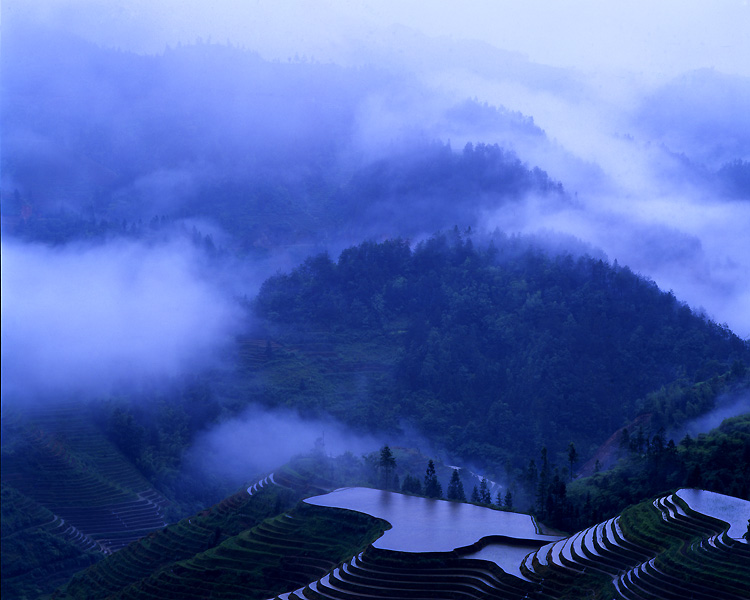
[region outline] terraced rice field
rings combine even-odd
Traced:
[[[344,488],[323,496],[305,499],[306,504],[341,508],[365,513],[388,521],[393,527],[374,543],[375,548],[403,552],[450,552],[458,548],[471,546],[481,539],[490,536],[499,536],[542,543],[559,538],[537,533],[533,519],[529,515],[491,510],[471,504],[443,501],[366,488]]]
[[[2,569],[2,596],[11,598],[24,596],[35,597],[44,589],[51,589],[67,580],[76,572],[94,562],[102,549],[97,542],[84,534],[75,527],[11,486],[4,484],[2,488],[2,532],[0,562]],[[55,550],[47,555],[40,555],[33,550],[40,545]]]
[[[294,589],[329,572],[342,560],[365,547],[382,532],[385,524],[376,519],[358,514],[306,506],[294,508],[299,499],[310,490],[320,493],[323,482],[316,479],[313,468],[289,466],[256,482],[200,514],[154,532],[77,575],[65,586],[56,592],[59,598],[195,598],[218,597],[266,598],[280,592]]]
[[[515,544],[493,542],[471,552],[461,549],[446,551],[451,542],[438,547],[421,535],[420,517],[410,520],[404,514],[398,515],[398,503],[390,498],[391,507],[396,504],[394,529],[404,527],[406,534],[384,541],[391,530],[368,549],[347,561],[320,579],[292,592],[277,596],[283,600],[304,600],[462,598],[565,598],[588,597],[597,590],[606,597],[637,600],[718,599],[738,600],[750,598],[750,545],[737,534],[750,516],[750,502],[697,490],[682,490],[632,508],[621,515],[565,538],[544,544],[538,535],[538,548],[523,555],[529,540]],[[362,492],[345,494],[338,492],[321,499],[308,499],[307,502],[336,504],[337,496],[348,509]],[[371,506],[383,516],[389,509],[380,507],[381,502],[372,499],[360,503],[360,508]],[[398,540],[407,540],[412,521],[417,521],[416,538],[396,549]],[[456,531],[450,539],[464,543],[461,533]],[[417,541],[427,544],[422,551],[414,551]],[[461,523],[456,522],[456,529],[465,530]],[[440,514],[433,507],[431,515]]]
[[[48,407],[35,415],[33,429],[19,424],[19,450],[3,456],[3,483],[15,488],[52,512],[57,518],[60,526],[65,525],[66,536],[83,549],[111,553],[165,525],[164,508],[169,504],[118,451],[89,419],[82,417],[81,407],[76,404],[61,404]]]
[[[188,600],[208,597],[295,600],[370,600],[485,599],[619,598],[632,600],[721,599],[736,600],[750,597],[750,548],[727,521],[716,519],[716,515],[750,516],[750,502],[683,490],[631,507],[618,516],[562,539],[539,534],[529,516],[354,487],[298,501],[326,484],[315,480],[314,465],[306,471],[287,467],[263,478],[201,514],[153,533],[83,572],[56,593],[58,598],[111,598],[141,600],[170,597]],[[430,523],[439,536],[424,532]]]

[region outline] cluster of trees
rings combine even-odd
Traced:
[[[174,502],[174,506],[170,507],[170,517],[178,518],[218,501],[232,492],[232,484],[201,476],[187,468],[184,461],[186,452],[194,441],[198,433],[216,423],[223,409],[206,380],[197,378],[183,386],[167,389],[152,390],[153,394],[147,398],[141,395],[134,396],[114,397],[95,408],[95,417],[109,439],[153,485]]]
[[[637,403],[639,413],[651,415],[652,428],[656,430],[663,428],[669,430],[680,428],[687,422],[713,409],[720,394],[729,393],[735,387],[744,385],[748,377],[747,367],[742,359],[731,361],[731,366],[727,371],[727,365],[714,360],[709,360],[695,373],[695,383],[683,378],[679,379],[648,394]]]
[[[497,497],[494,501],[486,478],[482,477],[478,486],[474,485],[470,496],[467,500],[464,486],[459,469],[453,469],[446,491],[445,498],[452,501],[469,502],[490,507],[503,508],[509,510],[513,508],[513,495],[509,488],[504,492],[499,491]],[[424,480],[424,486],[422,486],[417,478],[407,475],[401,491],[431,498],[443,498],[442,486],[437,478],[433,461],[429,460]]]
[[[546,172],[536,167],[530,168],[513,152],[496,145],[467,143],[460,152],[453,151],[449,143],[433,142],[377,161],[358,170],[340,190],[337,199],[337,205],[341,211],[338,216],[340,226],[366,233],[373,223],[391,232],[396,224],[401,235],[410,236],[438,230],[455,223],[475,226],[482,211],[519,201],[532,191],[537,194],[553,196],[560,202],[566,202],[563,185],[551,179]]]
[[[403,483],[399,484],[398,476],[395,471],[397,465],[396,460],[389,446],[385,444],[380,451],[377,467],[382,475],[382,480],[383,489],[392,489],[399,490],[405,493],[424,496],[430,498],[442,498],[443,495],[442,488],[437,476],[435,464],[433,460],[429,459],[427,467],[423,481],[409,473],[406,474]]]
[[[154,207],[137,205],[124,210],[122,202],[91,202],[76,209],[46,206],[29,192],[14,191],[3,204],[2,212],[13,234],[23,239],[58,244],[81,240],[99,242],[117,238],[135,239],[152,238],[156,235],[188,235],[211,254],[217,252],[211,237],[173,223],[179,219],[206,216],[216,221],[235,238],[236,245],[242,252],[255,253],[273,246],[305,239],[309,242],[336,237],[344,231],[349,235],[368,236],[375,230],[396,231],[405,236],[417,235],[457,223],[475,224],[481,211],[515,201],[532,191],[539,194],[554,194],[564,201],[563,187],[538,168],[529,168],[512,152],[495,145],[467,144],[461,152],[454,151],[449,144],[434,142],[409,148],[408,153],[388,157],[354,170],[349,178],[312,164],[303,176],[292,176],[276,169],[256,171],[251,180],[206,182],[206,189],[194,198],[189,198],[176,210],[167,208],[169,216],[144,216]],[[279,223],[278,213],[288,214],[288,220]],[[212,202],[204,201],[209,194]]]
[[[451,475],[444,497],[443,487],[439,480],[435,463],[429,458],[423,480],[408,472],[400,486],[398,476],[395,472],[397,464],[393,453],[389,446],[385,445],[381,448],[376,465],[378,470],[379,480],[385,489],[395,489],[405,493],[438,499],[445,497],[448,500],[463,502],[469,501],[473,503],[492,507],[512,509],[513,505],[513,497],[509,488],[505,493],[499,492],[496,501],[493,500],[487,479],[482,477],[478,486],[474,485],[472,492],[468,500],[459,468],[452,468]]]
[[[640,427],[634,434],[623,433],[621,447],[625,455],[613,468],[566,484],[564,470],[549,461],[546,449],[542,448],[540,468],[531,460],[522,484],[530,499],[529,508],[539,519],[563,530],[576,531],[611,517],[630,505],[649,497],[683,487],[699,488],[743,498],[750,498],[750,413],[724,420],[720,427],[694,438],[686,434],[679,443],[667,438],[663,428],[652,434]]]
[[[490,243],[479,246],[456,230],[429,238],[412,249],[404,239],[364,243],[342,252],[336,263],[325,253],[309,259],[292,273],[272,277],[263,284],[254,307],[291,343],[311,330],[328,330],[333,340],[364,340],[398,349],[394,375],[371,395],[335,414],[345,422],[363,422],[357,412],[377,404],[381,424],[409,419],[434,440],[461,457],[503,467],[512,472],[545,443],[552,455],[566,453],[568,441],[586,456],[626,421],[660,403],[662,414],[692,416],[711,408],[711,399],[697,403],[685,395],[662,402],[653,392],[676,382],[708,379],[750,360],[749,345],[726,328],[706,319],[627,268],[590,258],[547,254],[523,240],[497,235]]]
[[[155,212],[186,218],[208,218],[232,236],[240,252],[259,253],[288,244],[327,242],[340,236],[363,236],[384,231],[414,235],[459,223],[475,224],[483,208],[500,206],[530,192],[560,194],[562,188],[539,169],[529,168],[513,153],[495,146],[469,145],[456,153],[447,143],[397,140],[383,159],[368,163],[358,152],[361,105],[375,94],[388,96],[393,89],[403,89],[403,76],[372,68],[348,68],[331,64],[266,61],[250,51],[217,44],[186,45],[149,57],[99,47],[70,37],[30,30],[3,41],[7,56],[27,56],[24,68],[9,60],[4,73],[2,125],[8,139],[6,173],[19,189],[23,202],[14,202],[12,190],[3,190],[3,217],[19,218],[28,235],[28,222],[20,217],[30,211],[36,234],[45,239],[84,239],[118,232],[121,220],[146,220]],[[457,132],[500,130],[544,141],[544,132],[521,115],[466,99],[439,116]],[[20,142],[29,135],[45,141],[35,152]],[[62,217],[58,211],[62,205],[85,218]],[[205,91],[200,96],[191,92],[198,86]]]
[[[554,523],[558,525],[568,516],[571,510],[571,505],[567,498],[567,474],[551,461],[546,447],[542,447],[540,454],[540,462],[538,468],[534,459],[530,460],[522,481],[526,494],[526,498],[530,500],[529,511],[534,513],[541,521]],[[576,452],[572,442],[569,446],[569,461],[571,474],[576,457]]]
[[[165,215],[154,215],[149,219],[136,218],[132,219],[124,218],[118,219],[105,216],[94,216],[97,211],[91,210],[78,211],[64,210],[44,211],[37,213],[24,198],[15,189],[12,195],[2,206],[2,215],[11,217],[10,221],[15,221],[11,229],[14,236],[21,240],[46,243],[52,245],[61,245],[72,242],[82,242],[101,243],[116,239],[137,240],[150,242],[177,239],[186,240],[196,247],[205,251],[208,256],[216,257],[226,254],[226,249],[216,247],[211,233],[203,233],[194,225],[188,227],[184,222]]]

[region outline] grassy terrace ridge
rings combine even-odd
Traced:
[[[150,498],[162,507],[166,501],[154,492],[147,480],[123,457],[79,405],[50,406],[36,413],[30,422],[11,416],[4,426],[14,434],[14,441],[3,446],[3,468],[2,479],[54,512],[56,508],[92,508],[138,501],[140,493]]]
[[[523,599],[675,597],[692,587],[699,593],[712,587],[728,598],[742,598],[748,583],[749,546],[725,536],[726,523],[695,511],[674,494],[647,500],[626,510],[620,516],[543,548],[524,559],[521,571],[526,580],[505,572],[492,561],[461,558],[460,552],[407,553],[374,548],[372,544],[390,524],[362,512],[310,505],[300,499],[336,487],[323,476],[321,455],[309,455],[261,479],[265,485],[251,485],[252,495],[244,489],[194,516],[157,531],[78,574],[52,596],[56,599],[112,598],[137,600],[155,598],[195,599],[207,597],[265,599],[277,597],[296,599],[413,598],[442,597]]]
[[[621,515],[620,523],[627,539],[651,550],[655,559],[636,566],[619,581],[626,589],[637,590],[634,594],[649,597],[660,597],[690,592],[699,597],[710,597],[741,598],[750,587],[750,565],[746,544],[732,540],[723,535],[728,526],[723,522],[692,510],[674,494],[665,501],[645,502],[627,509]],[[687,516],[669,512],[667,518],[662,518],[662,513],[667,512],[669,503],[680,506]],[[713,547],[711,540],[724,539],[725,548]]]
[[[549,544],[526,558],[521,569],[523,574],[540,585],[544,591],[541,597],[554,598],[614,598],[653,599],[696,597],[704,600],[746,598],[750,583],[750,547],[744,543],[730,538],[725,534],[728,528],[725,522],[690,509],[675,493],[630,507],[617,517],[554,544]],[[597,533],[602,535],[601,542],[597,540]]]
[[[149,578],[163,570],[167,570],[180,561],[190,559],[217,545],[222,541],[256,525],[263,520],[293,506],[298,498],[298,493],[286,488],[275,487],[274,489],[264,489],[250,497],[245,490],[237,494],[245,494],[244,502],[235,502],[232,510],[226,510],[218,506],[207,509],[192,517],[151,533],[77,575],[67,584],[57,591],[53,597],[91,599],[108,597],[143,579]]]
[[[203,570],[206,561],[222,560],[228,563],[235,546],[239,546],[245,560],[251,551],[261,556],[269,555],[268,545],[253,539],[254,548],[241,547],[242,539],[249,537],[247,533],[266,519],[279,517],[258,530],[258,539],[278,532],[284,534],[290,527],[297,532],[304,521],[288,513],[304,495],[326,493],[333,483],[322,477],[318,457],[301,457],[274,473],[275,484],[267,484],[250,494],[244,489],[191,517],[153,532],[78,574],[70,581],[55,592],[54,598],[103,598],[128,591],[124,597],[138,597],[140,586],[155,587],[168,580],[170,586],[176,585],[174,571]],[[315,563],[311,556],[296,557],[287,555],[285,564],[299,564],[304,569]],[[335,540],[328,540],[325,555],[329,554],[330,547],[335,545]],[[320,573],[320,568],[309,575],[309,580],[315,579]],[[291,539],[289,534],[277,536],[279,541]],[[317,537],[324,538],[322,529]]]
[[[79,533],[47,509],[9,485],[3,484],[0,505],[2,509],[2,533],[0,559],[3,577],[0,592],[4,598],[38,597],[48,590],[67,581],[73,574],[97,561],[101,555],[89,551],[94,543],[90,540],[82,539]]]
[[[161,561],[146,558],[143,550],[161,550],[161,556],[175,555],[173,541],[160,538],[181,533],[174,526],[131,546],[82,573],[55,594],[54,598],[204,598],[210,596],[226,598],[237,597],[262,599],[297,588],[325,574],[342,561],[368,546],[387,526],[383,521],[355,512],[301,505],[263,520],[262,516],[278,508],[277,498],[287,490],[278,486],[268,486],[248,497],[246,505],[237,509],[248,517],[255,516],[258,523],[233,535],[220,534],[221,541],[203,540],[202,548],[185,540],[181,560]],[[200,521],[200,517],[179,523],[181,530],[196,530],[191,521]],[[213,517],[213,522],[201,524],[207,533],[212,533],[208,525],[219,521]],[[130,573],[130,582],[124,585],[124,573]],[[203,517],[210,522],[214,514]]]

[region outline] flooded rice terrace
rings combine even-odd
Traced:
[[[499,511],[475,505],[409,496],[398,493],[366,488],[342,488],[331,493],[306,499],[309,504],[353,510],[386,520],[393,527],[380,538],[374,542],[373,546],[380,549],[405,552],[449,552],[455,549],[469,546],[488,536],[502,536],[516,540],[528,540],[534,547],[561,538],[539,534],[530,515]]]
[[[741,499],[704,490],[690,489],[679,489],[676,494],[694,510],[730,524],[728,535],[735,539],[740,539],[747,532],[748,522],[750,518],[750,502]]]
[[[496,563],[503,571],[509,574],[524,579],[528,578],[521,572],[520,567],[524,559],[529,553],[534,552],[539,548],[538,544],[521,543],[519,544],[491,543],[477,551],[462,556],[462,558],[484,560]]]

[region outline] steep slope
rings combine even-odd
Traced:
[[[206,597],[296,600],[344,599],[493,598],[515,599],[594,598],[638,599],[691,597],[706,599],[744,599],[750,582],[750,548],[741,536],[750,508],[748,501],[703,491],[684,489],[641,503],[608,520],[564,538],[542,536],[501,525],[522,516],[481,507],[398,495],[371,489],[350,489],[315,497],[291,507],[305,479],[284,468],[231,498],[212,510],[158,532],[80,573],[55,593],[55,598],[202,598]],[[461,528],[439,538],[440,550],[434,547],[435,538],[423,529],[423,522],[444,513],[486,524],[470,533]],[[367,513],[377,504],[387,514],[403,513],[385,537],[379,537],[389,524]],[[436,522],[435,526],[451,529],[451,523]],[[341,499],[349,508],[336,508]],[[407,510],[419,511],[411,520]],[[454,537],[459,547],[450,549]],[[421,550],[413,544],[426,544]]]
[[[164,511],[168,503],[120,452],[95,424],[90,407],[75,403],[62,403],[37,410],[32,418],[9,409],[3,415],[2,481],[3,485],[3,587],[13,595],[21,589],[35,589],[37,593],[48,592],[81,568],[165,525]],[[6,535],[6,515],[10,531]]]
[[[51,405],[38,411],[31,420],[19,417],[15,425],[6,425],[6,430],[14,429],[12,439],[3,449],[3,481],[14,486],[97,542],[99,548],[105,552],[113,551],[165,524],[163,512],[168,503],[134,467],[118,451],[93,421],[91,411],[80,403]]]
[[[384,530],[385,523],[364,515],[295,504],[305,494],[324,492],[330,482],[320,477],[322,463],[313,457],[295,461],[207,510],[149,535],[74,577],[68,584],[56,592],[55,598],[204,598],[208,596],[227,598],[265,598],[284,591],[289,591],[326,573],[342,560],[361,550]]]
[[[326,244],[342,238],[351,241],[382,230],[412,236],[455,224],[476,225],[484,208],[497,208],[528,195],[550,195],[554,202],[564,201],[559,183],[524,163],[510,150],[478,143],[455,153],[446,142],[432,142],[448,131],[458,137],[493,131],[503,139],[521,138],[551,148],[546,136],[529,117],[498,107],[481,106],[476,100],[438,102],[433,116],[403,132],[387,144],[368,135],[373,98],[398,95],[407,87],[423,87],[413,76],[373,68],[347,68],[332,64],[268,61],[251,52],[227,45],[200,43],[169,49],[159,56],[145,56],[96,47],[73,36],[21,27],[9,29],[2,41],[3,84],[0,123],[4,131],[3,226],[19,237],[53,243],[131,235],[155,217],[209,219],[232,236],[232,250],[255,255],[282,247]],[[395,112],[416,113],[424,109],[417,93]]]
[[[100,559],[102,547],[75,527],[11,486],[3,483],[1,503],[2,511],[2,530],[0,564],[2,575],[0,592],[6,598],[38,597],[68,580],[73,574]]]
[[[395,429],[406,419],[428,437],[466,459],[519,468],[546,443],[553,458],[572,440],[585,458],[611,433],[650,406],[646,395],[679,380],[700,381],[728,371],[736,363],[739,378],[750,359],[748,344],[726,329],[693,313],[690,308],[628,269],[591,258],[547,254],[522,241],[498,236],[489,246],[479,247],[456,233],[436,236],[412,249],[404,240],[362,244],[344,251],[335,263],[327,254],[310,259],[292,273],[271,278],[262,287],[256,303],[257,312],[267,320],[267,335],[284,345],[258,373],[257,383],[266,399],[314,412],[327,412],[352,425],[370,422]],[[672,419],[691,417],[712,408],[712,395],[689,396],[659,407],[662,425],[680,425]],[[378,368],[346,378],[343,366],[366,348]],[[326,342],[326,356],[313,357],[298,345],[315,338]],[[251,383],[256,375],[248,364],[246,375]]]

